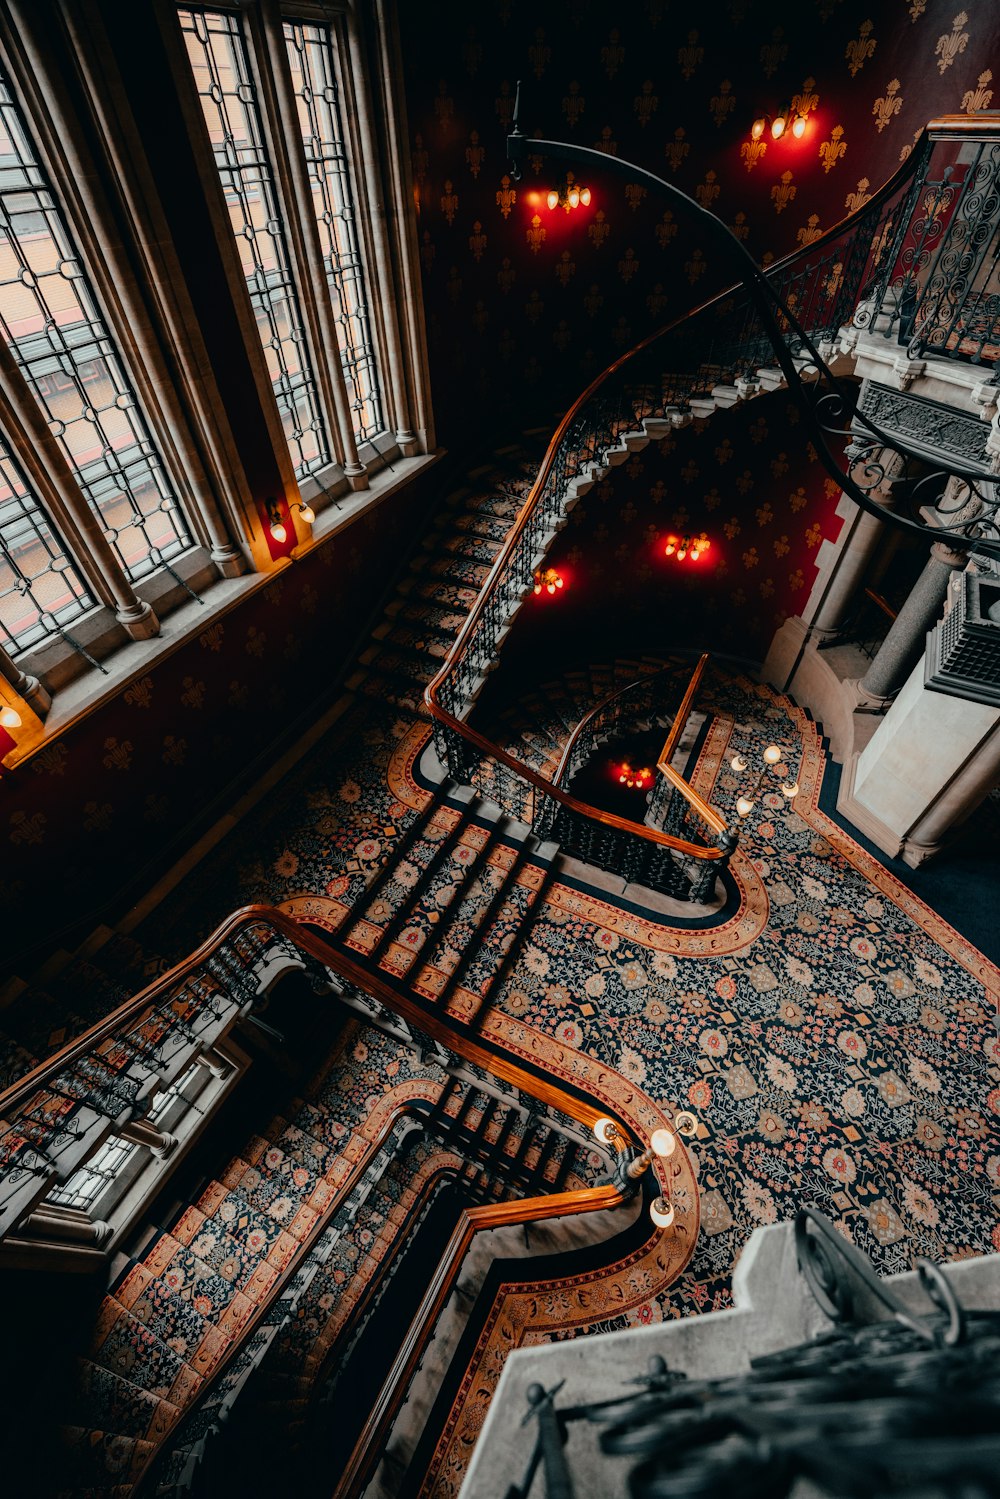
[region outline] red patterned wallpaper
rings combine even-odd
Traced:
[[[221,795],[227,808],[236,794],[233,777],[261,755],[260,775],[289,720],[316,701],[326,675],[338,673],[363,621],[373,613],[387,577],[387,558],[401,555],[426,492],[410,485],[358,520],[351,528],[268,581],[252,598],[232,609],[16,769],[4,774],[0,788],[0,821],[10,842],[0,882],[0,901],[9,938],[17,933],[17,949],[91,910],[142,871],[137,866],[148,861],[151,879],[160,861],[180,854],[170,841],[199,820]]]
[[[987,0],[723,0],[704,8],[679,0],[644,0],[616,10],[592,0],[485,0],[476,6],[444,0],[432,9],[401,4],[413,165],[437,418],[444,442],[475,426],[488,428],[497,408],[530,408],[540,421],[578,394],[590,377],[647,333],[700,302],[729,279],[718,247],[680,222],[683,215],[637,184],[587,173],[593,202],[570,213],[545,207],[545,192],[565,175],[536,160],[518,185],[506,178],[505,142],[517,78],[523,79],[522,130],[598,148],[665,176],[732,227],[759,260],[780,256],[811,240],[861,205],[899,166],[928,117],[1000,106],[1000,84],[992,75],[1000,50],[1000,4]],[[808,120],[805,136],[750,148],[751,122],[796,101]]]

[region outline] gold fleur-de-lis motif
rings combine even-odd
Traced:
[[[911,0],[908,11],[910,17],[911,23],[915,23],[925,12],[927,4],[927,0]]]
[[[414,179],[418,186],[422,186],[427,176],[429,164],[429,153],[425,147],[422,134],[417,133],[414,138],[414,143],[411,160]]]
[[[252,625],[248,627],[245,648],[246,653],[255,656],[259,659],[263,657],[266,649],[267,633]]]
[[[546,44],[546,34],[543,28],[538,28],[535,33],[535,39],[533,43],[528,49],[528,57],[536,77],[540,79],[543,75],[546,67],[551,58],[551,47]]]
[[[61,743],[54,743],[44,747],[30,762],[33,772],[37,774],[46,774],[52,776],[63,776],[66,772],[69,758],[67,748]]]
[[[726,437],[714,450],[717,463],[722,465],[731,460],[734,451],[731,441]]]
[[[109,803],[98,803],[94,800],[90,800],[83,805],[83,826],[88,832],[106,831],[113,819],[113,806]]]
[[[903,102],[903,98],[899,93],[900,83],[898,79],[891,79],[886,87],[886,93],[875,100],[872,109],[872,114],[875,118],[877,131],[881,133],[889,124],[894,116],[900,112]]]
[[[600,248],[605,242],[610,232],[610,225],[603,210],[598,210],[594,216],[593,221],[588,225],[587,234],[595,248]]]
[[[773,541],[773,547],[776,557],[780,558],[786,555],[790,549],[788,535],[784,533]]]
[[[152,705],[153,680],[150,676],[146,675],[132,684],[123,694],[124,701],[131,706],[146,709]]]
[[[816,521],[805,533],[805,540],[807,545],[810,549],[818,545],[822,535],[821,525]]]
[[[516,273],[510,257],[503,257],[501,267],[497,274],[497,282],[500,290],[504,295],[509,294],[516,279]]]
[[[611,330],[611,341],[614,346],[620,348],[630,345],[633,341],[631,325],[625,316],[620,316]]]
[[[678,226],[675,221],[672,211],[668,209],[663,214],[660,222],[655,229],[655,235],[661,249],[665,249],[670,241],[675,238],[678,231]]]
[[[742,553],[742,559],[744,567],[749,571],[760,563],[760,558],[756,546],[751,546],[748,550]]]
[[[580,83],[575,80],[570,82],[567,95],[562,98],[562,110],[571,128],[575,128],[585,107],[585,98],[580,93]]]
[[[692,251],[691,257],[684,264],[684,269],[689,283],[693,286],[707,269],[707,263],[704,258],[704,252],[697,248]]]
[[[796,238],[798,244],[806,246],[822,236],[822,231],[819,225],[819,218],[818,214],[811,214],[808,219],[806,225],[800,228],[797,233]]]
[[[775,211],[778,215],[787,208],[796,195],[797,187],[793,185],[793,175],[790,170],[786,170],[781,176],[778,182],[772,187],[770,195],[775,207]]]
[[[710,99],[709,108],[717,127],[721,127],[726,121],[736,105],[736,97],[732,93],[732,84],[728,78],[720,82],[718,94]]]
[[[196,710],[202,709],[204,705],[206,686],[204,681],[197,680],[191,676],[186,676],[182,683],[184,690],[181,694],[181,702],[186,706]]]
[[[764,139],[744,141],[741,146],[740,153],[747,171],[751,172],[762,160],[766,152],[767,144]]]
[[[720,191],[715,170],[709,170],[706,174],[705,180],[695,187],[695,196],[701,206],[707,210],[719,195]]]
[[[667,143],[664,149],[664,153],[673,171],[677,171],[683,163],[690,151],[690,144],[685,140],[686,132],[682,126],[675,129],[673,142]]]
[[[731,231],[735,238],[742,241],[747,239],[749,234],[749,226],[746,220],[746,214],[740,210],[736,215],[733,223],[729,226]]]
[[[11,813],[9,840],[15,844],[39,844],[44,840],[47,820],[43,812],[37,811],[30,815],[21,809]]]
[[[733,539],[741,533],[742,528],[738,518],[734,516],[729,519],[723,526],[724,533],[729,540]]]
[[[664,291],[662,283],[656,283],[653,290],[646,298],[646,305],[652,319],[659,320],[668,304],[668,298]]]
[[[768,434],[768,428],[766,420],[763,416],[759,416],[749,426],[748,431],[752,442],[756,445],[767,440]]]
[[[621,44],[619,31],[616,27],[609,34],[609,43],[601,48],[600,56],[602,65],[609,79],[613,78],[622,65],[625,55],[625,49]]]
[[[824,286],[825,291],[828,297],[835,298],[843,281],[844,265],[842,261],[838,261],[833,266]]]
[[[754,486],[754,481],[752,473],[749,469],[744,469],[743,473],[735,482],[737,490],[741,494],[749,493]]]
[[[793,96],[790,105],[790,112],[805,116],[814,111],[818,108],[819,96],[815,86],[817,80],[810,76],[804,80],[801,91]]]
[[[844,127],[839,124],[832,128],[830,139],[821,143],[818,154],[823,164],[824,171],[828,173],[846,153],[847,145],[843,139]]]
[[[526,231],[526,237],[528,245],[533,254],[537,254],[548,233],[542,223],[539,215],[535,214],[532,218],[530,227]]]
[[[771,42],[761,47],[759,57],[766,78],[770,78],[787,56],[789,46],[784,41],[784,32],[782,26],[774,27]]]
[[[458,197],[453,188],[453,184],[450,179],[446,179],[440,201],[441,210],[449,227],[453,224],[457,212],[458,202]]]
[[[515,98],[511,91],[509,80],[502,80],[500,87],[500,94],[495,98],[494,107],[503,131],[507,133],[512,121]]]
[[[112,736],[105,739],[104,744],[105,754],[102,758],[102,764],[109,770],[130,771],[134,752],[133,742],[127,740],[119,742],[116,737]]]
[[[533,325],[538,323],[544,311],[544,303],[537,289],[533,289],[525,308],[525,315],[528,321]]]
[[[804,585],[804,575],[801,569],[796,569],[789,577],[789,586],[792,592],[799,591]]]
[[[642,201],[647,195],[647,189],[642,185],[638,183],[627,183],[624,190],[625,198],[630,209],[634,211],[639,207]]]
[[[472,130],[470,134],[470,143],[465,150],[465,160],[474,179],[477,179],[486,153],[480,142],[478,131]]]
[[[606,124],[602,129],[600,139],[594,142],[594,148],[608,155],[617,155],[618,149],[618,142],[613,136],[612,126]]]
[[[576,264],[571,255],[569,250],[564,250],[556,264],[555,271],[556,276],[561,285],[565,290],[576,271]]]
[[[221,650],[224,634],[224,624],[215,622],[199,635],[199,646],[216,654]]]
[[[849,42],[845,50],[845,57],[848,62],[850,75],[854,77],[861,69],[869,58],[873,56],[878,42],[872,35],[874,24],[871,19],[867,19],[860,24],[858,37]]]
[[[696,29],[688,32],[687,45],[678,50],[677,57],[682,75],[685,79],[690,79],[704,57],[704,48],[698,44],[699,33]]]
[[[462,56],[464,65],[469,76],[474,76],[481,63],[483,55],[483,44],[478,40],[476,31],[474,27],[470,27],[467,32],[465,41],[462,48]]]
[[[988,109],[993,96],[993,91],[988,85],[992,82],[993,76],[992,70],[987,69],[978,76],[977,87],[966,91],[961,102],[961,107],[966,113],[971,114]]]
[[[935,49],[935,55],[938,59],[938,70],[941,75],[955,62],[958,55],[966,51],[970,33],[961,31],[968,21],[968,14],[961,10],[953,19],[951,32],[943,34],[938,38]]]
[[[856,190],[845,197],[845,206],[851,214],[860,210],[870,199],[872,195],[868,190],[871,181],[866,177],[862,177],[857,183]]]
[[[425,274],[430,274],[436,254],[436,250],[429,231],[423,230],[420,252],[421,263]]]
[[[473,231],[468,240],[470,251],[477,264],[481,260],[487,245],[487,237],[483,230],[482,222],[475,220],[473,227]]]
[[[450,133],[454,112],[454,100],[447,92],[447,82],[443,78],[439,83],[438,93],[434,100],[433,109],[442,135],[447,137]]]
[[[185,761],[188,746],[185,739],[171,735],[166,735],[163,741],[162,760],[168,764],[181,765]],[[239,684],[233,683],[230,688],[237,688]],[[233,694],[231,689],[230,701],[232,704]],[[244,688],[244,694],[248,696]]]
[[[504,219],[508,218],[517,198],[517,193],[508,174],[504,174],[501,179],[500,189],[496,192],[495,200]]]
[[[472,314],[471,321],[474,331],[481,336],[485,332],[489,322],[489,313],[483,300],[479,299],[476,303]]]
[[[459,273],[457,266],[450,266],[446,288],[447,294],[453,305],[457,305],[461,297],[464,283]]]
[[[700,476],[700,468],[692,457],[684,466],[680,471],[681,477],[685,484],[691,484]],[[678,520],[677,515],[674,516],[675,523],[679,526],[683,526],[684,520]]]
[[[591,283],[583,299],[583,305],[588,317],[592,318],[596,316],[604,304],[605,299],[598,283]]]
[[[618,271],[621,278],[626,284],[634,277],[639,267],[639,262],[634,253],[633,248],[629,247],[622,258],[618,262]]]
[[[572,331],[567,321],[562,318],[553,332],[552,341],[558,352],[565,353],[572,339]]]
[[[647,126],[658,108],[659,98],[653,91],[653,81],[648,79],[643,82],[640,93],[634,97],[633,108],[641,127]]]

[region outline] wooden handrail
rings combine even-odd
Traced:
[[[707,653],[703,653],[698,662],[658,758],[658,763],[670,760],[688,717],[706,665],[709,658]]]
[[[545,452],[538,475],[525,500],[504,545],[494,561],[474,603],[441,667],[425,688],[424,701],[432,718],[496,761],[507,766],[532,788],[565,803],[571,810],[608,826],[622,827],[622,820],[568,797],[445,709],[440,702],[441,690],[479,624],[498,581],[543,494],[561,442],[591,397],[628,363],[658,340],[666,337],[684,323],[724,303],[742,288],[742,283],[736,283],[644,338],[592,380],[559,422]],[[837,240],[859,219],[873,215],[912,176],[919,158],[918,146],[935,131],[935,138],[970,133],[964,116],[941,116],[925,127],[908,158],[859,210],[839,221],[814,241],[787,254],[767,269],[766,280],[774,281],[795,264],[812,257]],[[722,857],[721,852],[685,843],[644,825],[625,824],[636,835],[651,842],[664,844],[687,856],[704,859]],[[994,111],[989,123],[1000,132],[1000,113]]]
[[[727,830],[727,824],[720,814],[695,792],[678,772],[668,763],[658,762],[657,768],[675,789],[681,792],[717,836]]]
[[[895,621],[897,616],[897,612],[882,595],[869,587],[865,587],[864,591],[866,596],[875,604],[878,609],[888,617],[891,621]]]
[[[624,1199],[616,1187],[603,1186],[463,1210],[432,1279],[411,1322],[401,1348],[386,1377],[332,1494],[332,1499],[355,1499],[370,1479],[370,1466],[376,1461],[424,1351],[430,1329],[435,1326],[454,1285],[462,1263],[476,1233],[511,1225],[618,1207]]]

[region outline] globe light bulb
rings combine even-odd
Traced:
[[[731,768],[738,774],[744,773],[748,767],[747,761],[740,755],[736,754],[730,761]]]
[[[664,551],[667,557],[674,555],[677,549],[677,539],[672,536],[668,538]]]
[[[302,503],[299,507],[301,517],[304,522],[309,525],[314,524],[316,518],[315,513],[312,508],[308,503]]]
[[[753,121],[751,129],[751,138],[755,141],[759,140],[763,135],[766,127],[766,117],[760,117]]]
[[[22,720],[20,714],[12,707],[6,706],[0,712],[0,727],[7,729],[14,729],[19,728],[22,724]]]
[[[785,797],[790,801],[798,795],[800,788],[797,781],[782,784],[782,791]]]
[[[279,544],[284,543],[287,539],[287,530],[283,523],[276,521],[270,524],[269,529],[271,537]]]
[[[549,210],[554,209],[558,206],[559,198],[558,192],[555,190],[549,190],[546,200]]]
[[[673,1155],[676,1147],[676,1138],[671,1130],[660,1128],[651,1135],[651,1145],[657,1156],[662,1159],[668,1158]]]
[[[779,114],[773,121],[771,125],[771,131],[772,139],[776,141],[782,137],[785,131],[786,125],[786,121],[783,114]]]
[[[780,761],[782,754],[781,748],[773,744],[767,747],[763,752],[763,760],[769,765],[775,765]]]
[[[601,1117],[596,1120],[593,1126],[593,1131],[596,1139],[602,1144],[609,1145],[619,1139],[620,1133],[618,1127],[612,1119],[605,1117]]]
[[[655,1199],[650,1207],[650,1217],[657,1226],[663,1228],[669,1228],[674,1223],[675,1213],[672,1205],[661,1196]]]
[[[736,808],[738,815],[742,818],[747,817],[753,809],[755,802],[743,796],[739,796],[736,802]]]
[[[591,190],[587,187],[584,187],[580,193],[580,201],[584,206],[588,206],[591,202],[592,198]]]
[[[806,118],[802,115],[798,115],[795,119],[791,127],[793,136],[797,139],[801,139],[805,132],[806,126]]]

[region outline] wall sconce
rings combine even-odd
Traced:
[[[675,1153],[678,1135],[690,1138],[697,1133],[697,1118],[692,1112],[683,1109],[675,1116],[673,1129],[664,1128],[654,1131],[650,1138],[650,1145],[646,1150],[625,1162],[620,1161],[617,1176],[623,1189],[640,1179],[654,1159],[667,1160]],[[631,1148],[628,1138],[613,1120],[602,1117],[597,1120],[593,1127],[595,1138],[604,1146],[618,1146],[623,1152]],[[658,1227],[668,1228],[674,1223],[675,1213],[669,1198],[661,1194],[650,1205],[650,1217]]]
[[[543,589],[550,595],[554,595],[558,589],[562,589],[564,585],[564,580],[555,569],[549,568],[543,571],[534,572],[533,591],[535,595],[541,594]]]
[[[269,533],[274,541],[282,545],[287,539],[287,528],[282,520],[277,499],[269,498],[265,503]]]
[[[18,728],[22,726],[22,719],[17,710],[8,706],[4,706],[0,711],[0,727],[9,730]]]
[[[621,764],[618,779],[620,784],[624,785],[629,789],[635,789],[648,790],[652,783],[653,773],[651,767],[644,767],[640,769],[635,769],[625,760]]]
[[[307,502],[297,502],[292,508],[299,510],[302,521],[306,524],[311,526],[315,523],[316,517],[311,505]]]
[[[762,752],[762,764],[753,786],[736,798],[736,811],[741,819],[745,819],[753,809],[760,794],[764,779],[770,773],[779,775],[783,772],[780,768],[783,756],[780,748],[772,743]],[[800,789],[797,780],[791,779],[782,784],[781,790],[786,800],[792,801]],[[731,768],[738,774],[744,774],[749,768],[749,762],[737,753],[730,761]]]
[[[550,189],[547,194],[546,201],[547,207],[551,210],[561,206],[567,213],[579,206],[589,206],[592,199],[591,190],[587,186],[582,187],[575,181],[572,173],[567,173],[566,183],[558,189]]]
[[[678,561],[683,561],[689,556],[692,561],[696,562],[710,547],[711,541],[704,532],[695,537],[687,536],[679,538],[673,535],[668,536],[664,551],[665,557],[676,556]]]
[[[801,139],[806,129],[806,116],[792,110],[786,103],[773,118],[763,115],[754,120],[750,133],[752,141],[760,141],[769,127],[772,140],[776,142],[789,133],[796,139]]]

